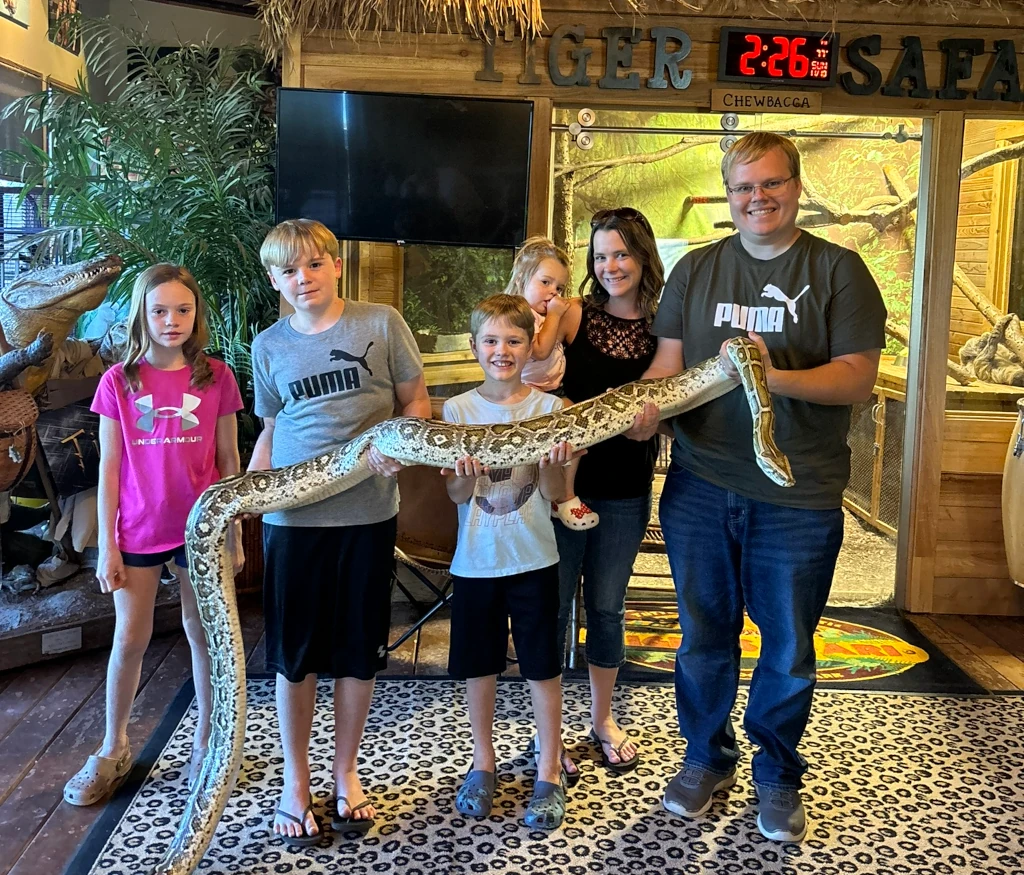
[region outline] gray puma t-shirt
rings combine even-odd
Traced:
[[[682,339],[685,368],[718,355],[722,342],[753,330],[763,337],[775,368],[806,369],[821,366],[837,356],[884,348],[886,311],[879,289],[859,254],[804,231],[786,252],[770,260],[755,259],[742,246],[738,234],[685,255],[669,276],[652,329],[654,336]],[[816,404],[773,395],[776,441],[789,458],[797,484],[787,488],[773,484],[757,466],[752,444],[752,416],[744,393],[739,389],[673,419],[673,461],[708,481],[746,497],[790,507],[826,509],[839,508],[850,473],[850,450],[847,444],[851,407]]]
[[[378,423],[395,415],[395,385],[416,378],[422,371],[421,359],[411,331],[397,311],[390,306],[347,300],[342,316],[332,328],[313,336],[294,331],[287,316],[254,338],[252,349],[256,415],[276,418],[271,465],[280,467],[304,461],[340,447]],[[398,492],[395,480],[374,475],[348,490],[313,505],[265,515],[266,523],[302,527],[322,527],[376,523],[393,517],[398,511]]]

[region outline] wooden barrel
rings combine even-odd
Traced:
[[[1002,512],[1004,535],[1010,576],[1017,585],[1024,587],[1024,398],[1017,401],[1018,409],[1018,418],[1012,434],[1005,461],[1002,485]]]

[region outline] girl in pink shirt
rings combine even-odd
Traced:
[[[187,569],[184,540],[186,518],[197,497],[216,480],[240,471],[235,414],[243,405],[234,377],[227,365],[204,354],[208,336],[200,290],[189,270],[173,264],[158,264],[145,270],[134,283],[129,314],[129,338],[124,361],[103,374],[91,408],[100,415],[100,474],[98,494],[99,552],[96,574],[103,592],[113,594],[117,622],[106,682],[106,733],[101,747],[65,786],[64,799],[72,805],[90,805],[107,797],[132,766],[127,727],[145,653],[151,638],[156,595],[162,566],[172,559],[179,568],[183,624],[191,649],[198,713],[189,777],[191,785],[202,766],[210,732],[211,680],[207,645]],[[242,564],[236,534],[236,570]]]
[[[569,280],[569,261],[564,251],[547,238],[535,235],[525,241],[516,256],[510,280],[505,293],[524,297],[534,312],[535,331],[531,355],[522,372],[522,382],[541,391],[564,396],[560,389],[565,370],[564,329],[560,330],[561,317],[569,310],[569,302],[561,296]],[[573,530],[586,530],[598,525],[599,515],[586,506],[576,495],[574,486],[578,459],[566,465],[566,494],[562,502],[552,502],[552,514]]]

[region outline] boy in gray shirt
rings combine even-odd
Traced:
[[[357,778],[356,757],[369,709],[376,672],[385,666],[390,618],[390,583],[399,497],[394,477],[402,465],[370,448],[369,465],[378,475],[317,504],[266,515],[264,522],[265,579],[264,594],[268,667],[277,673],[277,700],[284,758],[283,792],[272,830],[293,845],[316,844],[322,838],[310,795],[309,745],[318,673],[335,678],[335,752],[333,770],[337,798],[330,811],[335,831],[367,830],[376,812]],[[255,338],[252,350],[256,414],[265,421],[248,470],[276,468],[307,460],[346,443],[374,425],[395,415],[429,418],[431,413],[418,351],[410,330],[394,308],[337,297],[341,265],[337,238],[319,222],[301,219],[283,222],[271,231],[261,247],[261,259],[273,285],[295,310]]]

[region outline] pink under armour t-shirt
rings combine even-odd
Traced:
[[[103,373],[92,403],[92,411],[120,422],[123,442],[116,534],[117,545],[122,552],[155,553],[173,549],[183,544],[186,519],[198,496],[220,477],[216,467],[216,430],[218,417],[242,410],[242,401],[234,375],[222,361],[209,358],[214,377],[212,384],[200,390],[190,384],[192,370],[188,367],[172,371],[159,370],[144,362],[140,363],[141,389],[128,393],[121,363]]]

